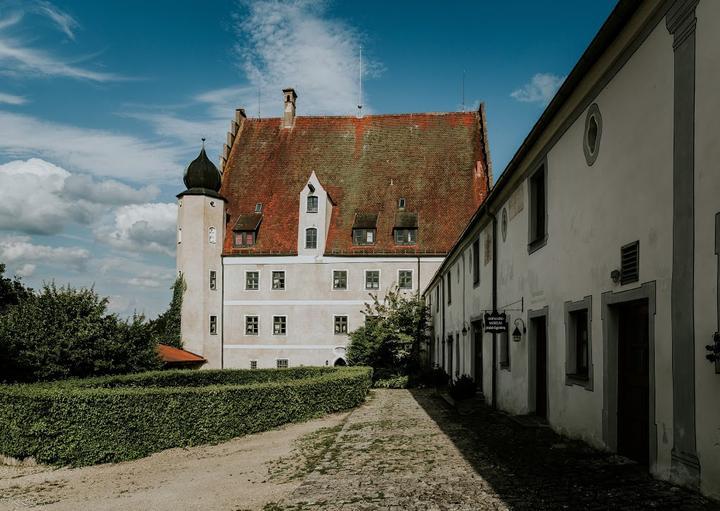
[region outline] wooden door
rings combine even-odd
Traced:
[[[535,386],[535,412],[538,417],[547,418],[548,397],[547,372],[547,342],[546,317],[540,317],[532,320],[535,331],[535,352],[536,356],[535,373],[536,377]]]
[[[618,317],[618,416],[617,425],[618,453],[646,465],[649,461],[649,362],[648,305],[646,301],[619,306]]]

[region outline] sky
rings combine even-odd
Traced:
[[[175,270],[176,194],[183,190],[182,171],[198,154],[203,136],[216,164],[235,108],[244,107],[250,117],[274,117],[282,114],[282,87],[296,88],[298,115],[356,115],[360,78],[359,54],[362,47],[362,101],[364,114],[453,111],[486,106],[491,157],[495,175],[499,175],[612,9],[616,0],[552,1],[445,0],[441,2],[401,0],[325,1],[289,0],[52,0],[0,0],[0,262],[34,289],[51,280],[59,285],[92,286],[109,300],[111,310],[125,317],[135,312],[153,317],[168,307]]]

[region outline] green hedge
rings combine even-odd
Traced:
[[[80,465],[131,460],[168,448],[221,442],[240,435],[263,431],[288,423],[306,420],[325,414],[349,409],[363,402],[371,383],[371,369],[360,367],[347,368],[297,368],[281,370],[168,371],[27,385],[0,385],[0,454],[22,459],[31,456],[41,463]]]

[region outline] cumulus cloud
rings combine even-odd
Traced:
[[[157,288],[161,286],[161,283],[157,280],[150,278],[143,278],[136,277],[128,279],[127,284],[138,287],[149,288]]]
[[[58,166],[38,158],[32,158],[28,160],[18,160],[0,165],[0,229],[12,230],[33,234],[55,234],[61,231],[70,223],[88,224],[108,209],[107,205],[115,205],[146,202],[153,199],[159,194],[159,190],[153,186],[136,189],[120,182],[112,180],[95,180],[88,176],[73,174]]]
[[[147,203],[149,204],[130,205],[119,207],[114,213],[114,217],[110,225],[101,226],[95,231],[98,239],[120,249],[135,252],[151,252],[165,254],[170,256],[174,255],[176,235],[177,206],[173,203]]]
[[[27,263],[22,265],[15,270],[15,275],[19,277],[25,278],[29,277],[33,275],[36,269],[36,265]]]
[[[531,81],[520,88],[511,93],[511,97],[521,102],[539,103],[543,105],[548,104],[564,80],[565,76],[560,76],[550,73],[537,73],[532,77]]]
[[[16,106],[26,104],[28,100],[24,97],[0,92],[0,103],[2,103]]]
[[[11,265],[21,264],[20,268],[29,269],[28,265],[33,266],[33,263],[41,263],[79,270],[83,270],[90,256],[89,252],[85,249],[74,247],[54,247],[33,243],[30,237],[24,236],[11,236],[0,239],[0,260]]]

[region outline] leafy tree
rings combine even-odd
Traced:
[[[186,288],[186,284],[181,274],[176,279],[172,286],[173,294],[168,310],[161,314],[156,319],[149,321],[149,327],[152,333],[153,339],[158,343],[165,344],[179,348],[182,348],[181,330],[180,326],[181,322],[181,310],[184,292]]]
[[[26,299],[32,295],[32,289],[26,288],[18,277],[11,278],[3,277],[7,266],[4,264],[0,263],[0,314],[4,313],[11,305],[16,305],[22,300]]]
[[[371,295],[372,303],[366,304],[364,312],[366,319],[365,325],[350,333],[350,344],[348,348],[348,359],[352,365],[367,365],[373,367],[379,373],[388,373],[408,375],[416,371],[419,367],[420,347],[428,341],[427,325],[429,317],[427,307],[419,295],[405,296],[396,288],[390,290],[381,303],[376,295]]]
[[[0,318],[0,380],[20,382],[51,380],[73,377],[83,377],[108,374],[119,374],[159,368],[160,362],[156,350],[156,344],[151,338],[147,324],[142,316],[137,315],[125,321],[107,312],[108,298],[100,298],[93,289],[76,289],[46,284],[39,293],[30,295],[11,307]]]

